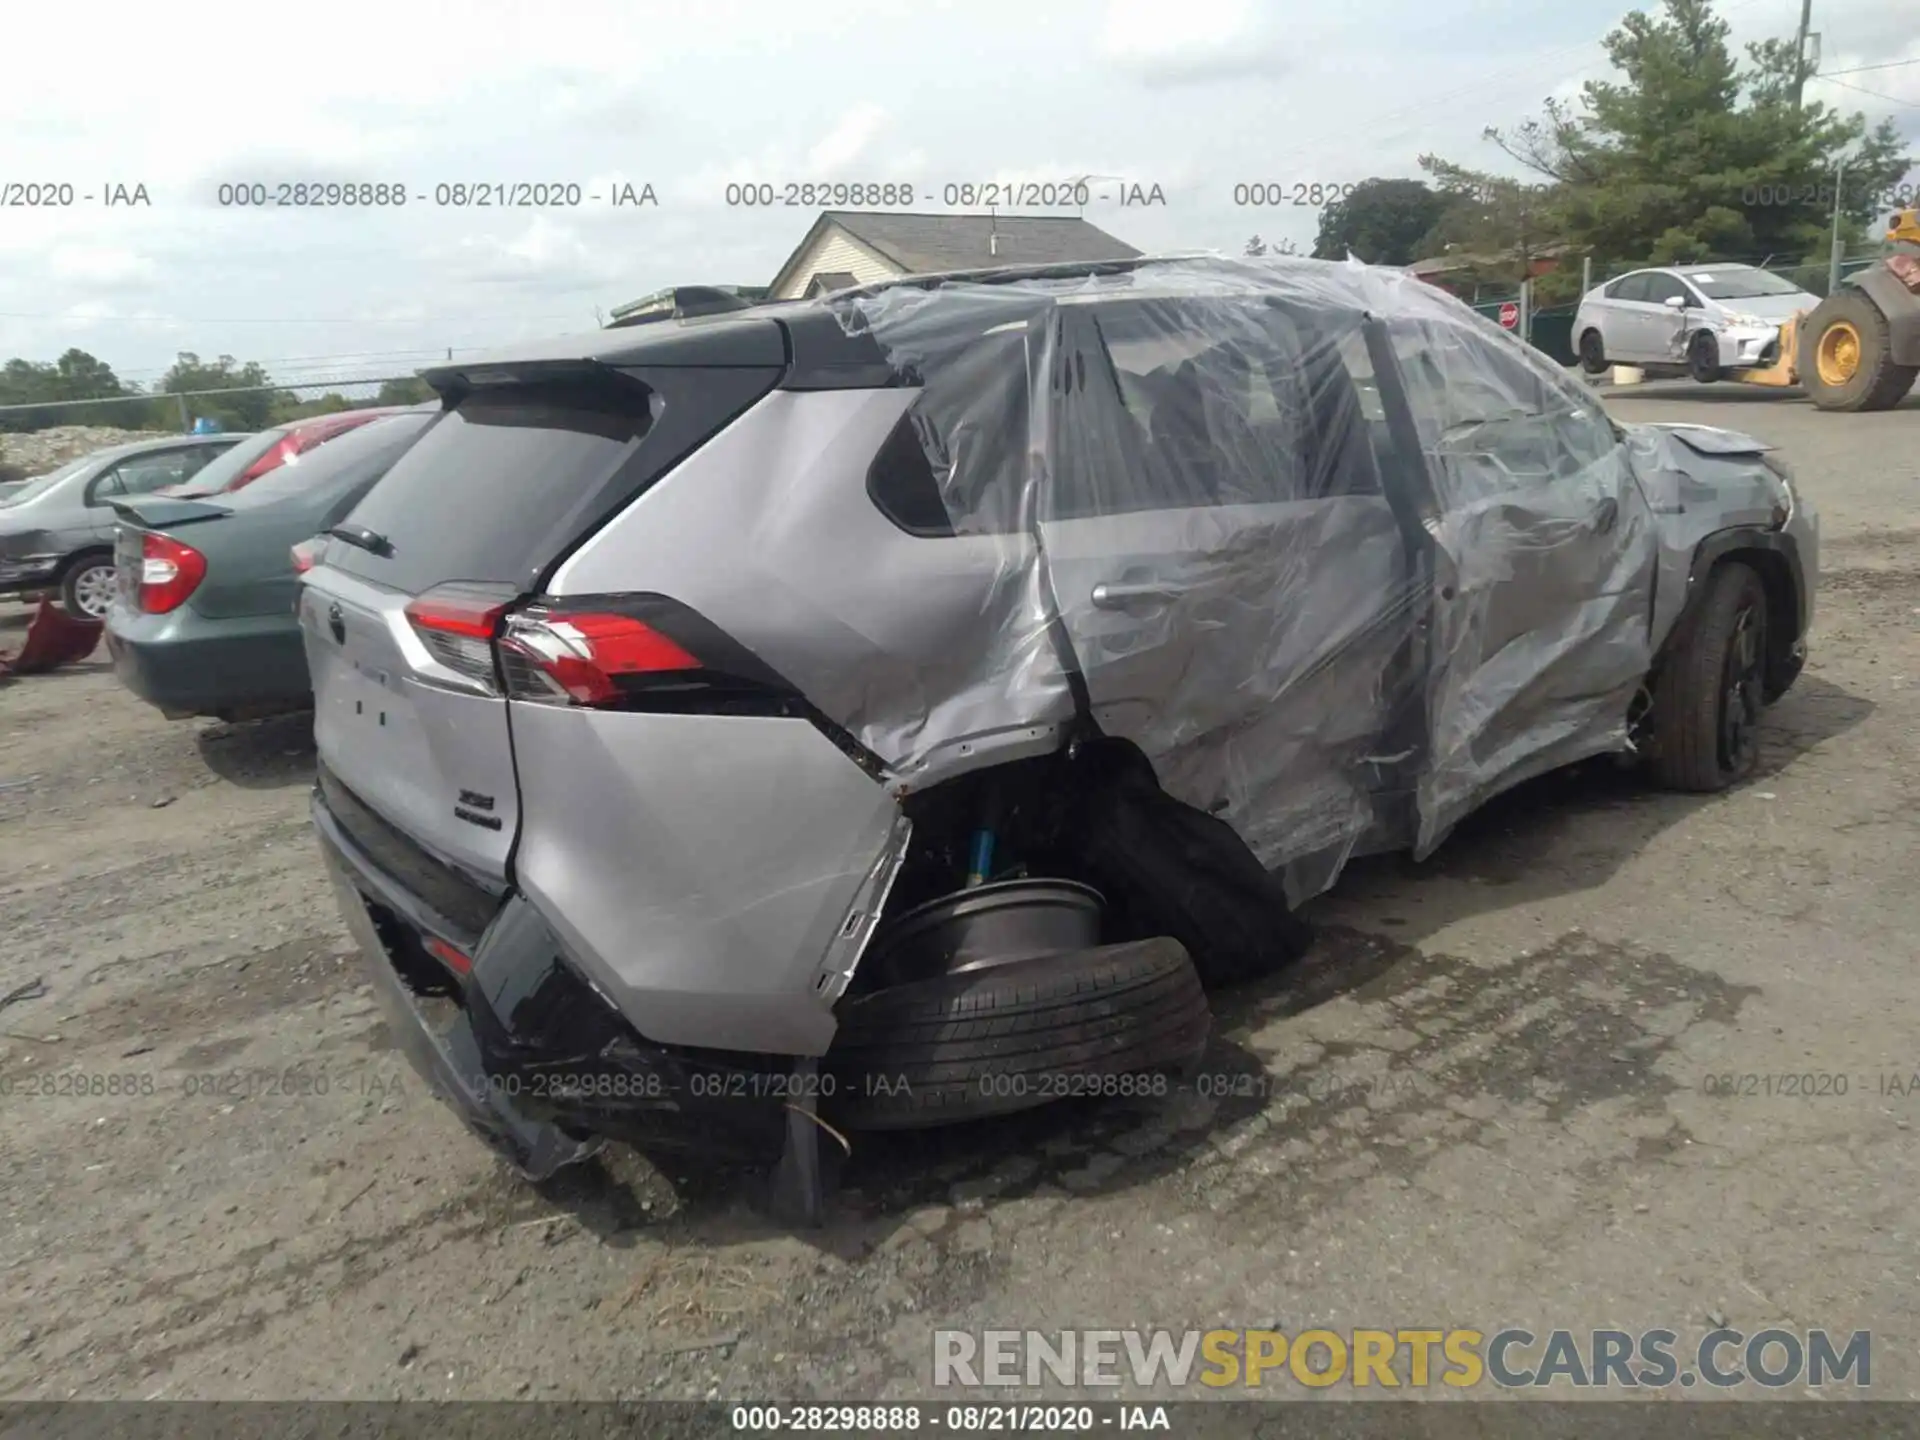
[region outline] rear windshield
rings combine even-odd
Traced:
[[[357,477],[363,464],[397,452],[422,432],[434,417],[430,413],[398,415],[362,424],[296,457],[222,500],[237,509],[251,508],[296,494],[309,492],[344,477]]]
[[[650,424],[647,392],[636,385],[606,392],[542,384],[473,393],[448,412],[404,455],[348,517],[384,538],[391,550],[385,555],[337,542],[328,547],[326,564],[412,594],[452,580],[506,582],[524,588],[576,533],[607,485],[635,453]]]
[[[226,450],[189,477],[185,484],[196,492],[211,494],[222,489],[283,439],[288,432],[283,428],[274,428],[257,433]]]

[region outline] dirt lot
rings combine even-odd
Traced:
[[[1826,568],[1810,668],[1770,721],[1763,776],[1713,801],[1654,794],[1612,771],[1550,778],[1479,817],[1428,863],[1368,862],[1311,909],[1323,938],[1298,973],[1218,998],[1217,1067],[1263,1075],[1260,1098],[1097,1104],[958,1133],[861,1145],[831,1226],[798,1238],[757,1219],[732,1178],[618,1158],[542,1195],[505,1172],[391,1055],[326,888],[304,816],[313,755],[299,724],[170,724],[123,692],[101,663],[0,689],[0,996],[43,979],[46,991],[0,1009],[0,1286],[0,1397],[889,1397],[927,1394],[934,1326],[1623,1326],[1872,1329],[1877,1397],[1920,1398],[1920,1157],[1916,1084],[1915,942],[1920,929],[1920,399],[1879,417],[1820,416],[1799,400],[1657,387],[1613,402],[1624,419],[1702,420],[1750,430],[1782,444],[1826,521]],[[1845,1095],[1710,1095],[1704,1076],[1845,1076]],[[22,1094],[47,1071],[81,1073],[129,1094]],[[207,1094],[197,1077],[262,1077],[299,1065],[307,1080]]]

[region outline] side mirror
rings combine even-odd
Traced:
[[[1685,298],[1680,296],[1669,296],[1663,303],[1669,308],[1676,310],[1683,310],[1688,307]]]

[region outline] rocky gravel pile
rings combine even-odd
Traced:
[[[157,438],[165,432],[136,430],[95,426],[59,426],[38,431],[18,434],[0,433],[0,468],[11,468],[24,477],[40,474],[94,451],[131,442]]]

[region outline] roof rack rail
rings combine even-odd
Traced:
[[[765,289],[758,287],[693,285],[667,288],[616,308],[606,328],[622,328],[664,320],[679,320],[754,308],[765,298]]]
[[[888,278],[834,293],[830,298],[836,300],[861,297],[904,288],[934,288],[948,283],[973,284],[1015,283],[1030,280],[1068,279],[1127,273],[1153,266],[1190,260],[1224,260],[1233,258],[1217,250],[1194,250],[1102,260],[1054,262],[921,273]]]

